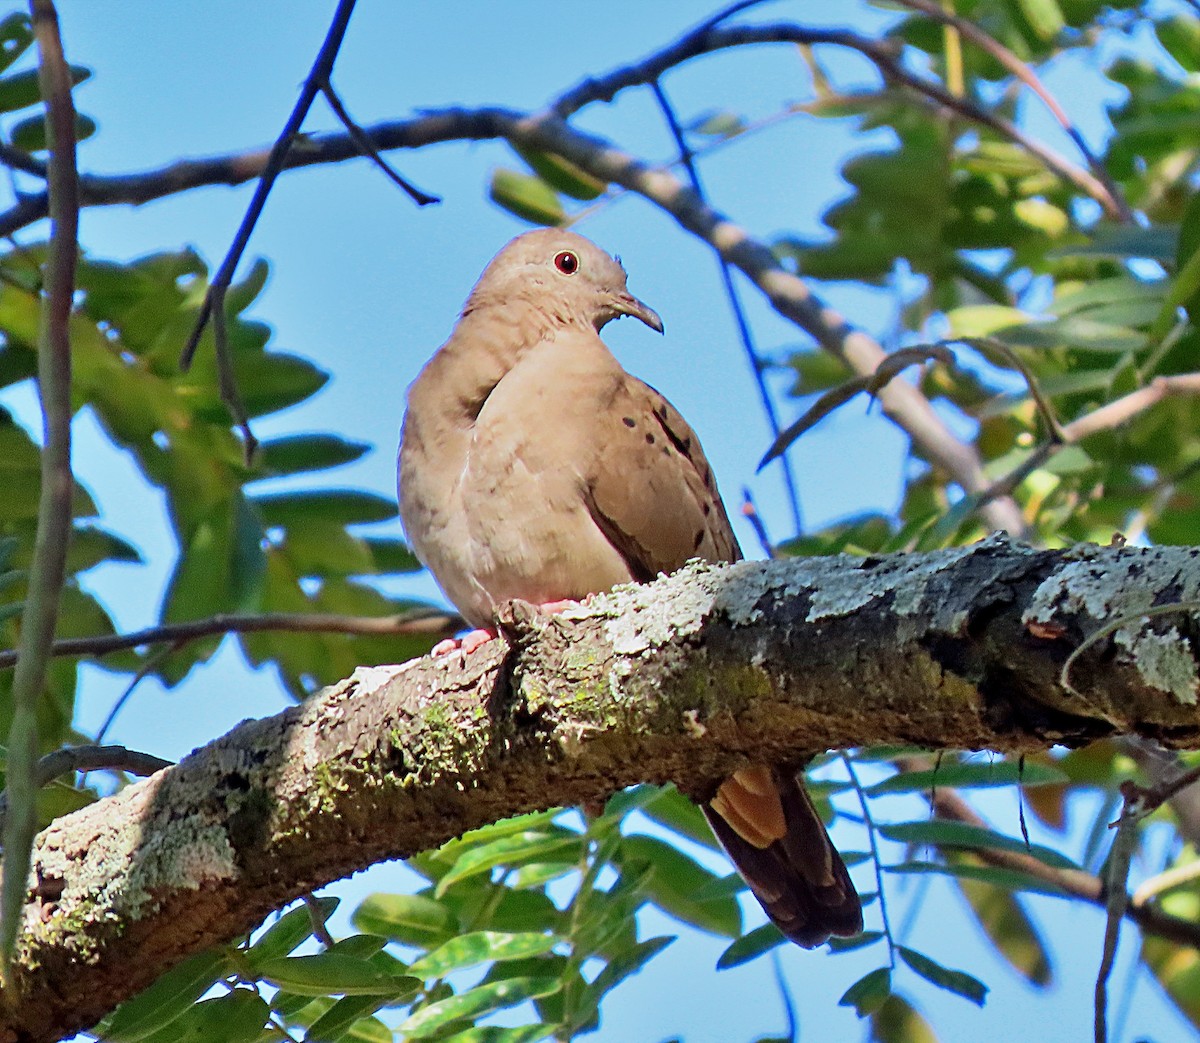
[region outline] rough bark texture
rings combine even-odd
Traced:
[[[1080,547],[1056,552],[1034,551],[997,536],[967,549],[891,557],[811,559],[690,568],[647,586],[622,588],[563,616],[546,617],[517,602],[501,622],[509,643],[495,642],[473,654],[360,671],[301,707],[240,726],[166,771],[53,824],[39,836],[15,983],[0,1011],[0,1040],[53,1040],[89,1024],[186,956],[252,929],[267,913],[301,894],[378,861],[428,849],[471,828],[524,811],[595,800],[636,781],[673,782],[699,796],[751,754],[787,762],[826,748],[901,743],[950,748],[1031,749],[1133,733],[1179,747],[1200,747],[1196,626],[1190,611],[1141,616],[1150,607],[1200,600],[1198,550]],[[1084,650],[1063,687],[1059,675],[1068,655],[1096,630],[1122,619],[1122,625]]]

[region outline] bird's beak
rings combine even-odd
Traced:
[[[662,320],[656,312],[640,300],[628,293],[624,293],[614,296],[614,309],[620,314],[635,317],[660,334],[663,333],[664,328]]]

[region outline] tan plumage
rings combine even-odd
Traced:
[[[550,229],[527,233],[510,242],[483,271],[454,330],[410,389],[399,460],[400,511],[410,543],[464,617],[477,628],[490,626],[497,606],[513,597],[536,603],[571,599],[679,569],[689,558],[732,562],[742,557],[710,468],[692,428],[657,391],[625,372],[598,335],[603,325],[621,315],[632,315],[661,332],[659,316],[627,292],[623,268],[593,243],[571,232]],[[858,895],[797,777],[763,766],[746,769],[724,783],[705,810],[718,836],[772,918],[789,937],[806,947],[862,929]]]

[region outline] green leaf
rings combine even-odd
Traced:
[[[921,792],[939,788],[985,788],[1019,784],[1029,786],[1055,784],[1068,781],[1065,773],[1051,766],[1032,762],[1025,763],[1024,768],[1016,761],[1006,760],[998,762],[944,762],[935,769],[899,773],[867,788],[866,792],[869,797],[900,793]]]
[[[209,1043],[218,1039],[223,1043],[252,1043],[259,1038],[270,1016],[270,1007],[262,997],[249,988],[236,988],[225,995],[199,1002],[153,1038],[153,1043]]]
[[[1178,238],[1178,229],[1169,226],[1159,225],[1140,227],[1133,225],[1113,225],[1101,224],[1096,227],[1090,239],[1084,242],[1050,251],[1049,257],[1054,258],[1081,256],[1126,259],[1143,258],[1157,261],[1165,265],[1171,264],[1175,257]]]
[[[304,434],[268,440],[260,444],[256,459],[257,468],[272,476],[309,472],[340,466],[358,459],[370,450],[370,443],[348,440],[334,435],[318,434]]]
[[[562,809],[550,809],[545,811],[530,813],[511,817],[468,832],[459,837],[444,844],[437,852],[438,859],[451,866],[462,854],[471,849],[501,838],[528,831],[534,831],[549,825],[562,813]]]
[[[266,560],[262,548],[264,532],[257,514],[242,495],[235,495],[232,501],[219,502],[198,519],[181,541],[182,551],[170,582],[164,614],[166,621],[177,622],[229,611],[255,611],[258,607],[265,575]]]
[[[29,17],[25,12],[6,15],[0,23],[0,72],[5,71],[25,52],[33,41],[34,37]]]
[[[389,1002],[388,997],[376,996],[347,995],[337,1000],[305,1031],[305,1043],[335,1043],[340,1040],[379,1038],[391,1043],[392,1037],[391,1032],[385,1028],[382,1036],[373,1033],[369,1016]],[[349,1032],[352,1026],[365,1019],[369,1019],[360,1033]]]
[[[1047,41],[1053,40],[1065,27],[1065,20],[1056,0],[1018,0],[1020,10],[1040,39]]]
[[[1010,892],[985,882],[967,878],[958,878],[955,882],[970,905],[980,925],[996,949],[1029,983],[1044,988],[1053,981],[1053,973],[1045,943],[1017,897]],[[972,856],[957,856],[964,861]]]
[[[1055,897],[1069,897],[1068,893],[1050,882],[1015,869],[965,863],[942,863],[922,861],[908,861],[884,867],[884,871],[900,874],[929,874],[949,876],[958,879],[969,879],[991,884],[1013,892],[1021,891],[1043,894]]]
[[[328,382],[329,375],[305,358],[280,352],[259,351],[238,353],[234,361],[235,378],[248,414],[252,419],[282,410],[310,398]],[[206,390],[214,388],[215,368],[207,375],[204,371],[211,356],[204,353],[188,374],[193,381],[208,381],[203,385]],[[215,422],[228,421],[226,406],[217,400],[211,413],[201,414]]]
[[[415,992],[421,985],[420,980],[409,976],[382,973],[368,961],[334,952],[326,952],[314,955],[278,958],[262,961],[256,969],[262,978],[279,987],[300,995],[323,996],[331,994],[354,995],[371,995],[395,997]]]
[[[478,1026],[450,1036],[441,1037],[441,1043],[530,1043],[547,1038],[555,1031],[555,1026],[542,1024],[514,1027]]]
[[[507,979],[481,985],[466,992],[432,1003],[413,1014],[398,1028],[401,1038],[412,1039],[428,1038],[443,1026],[458,1020],[475,1019],[499,1009],[515,1006],[526,1001],[551,995],[559,990],[561,984],[558,978],[526,977]]]
[[[365,899],[354,912],[351,919],[355,929],[384,936],[399,943],[424,947],[439,944],[459,931],[459,924],[453,912],[441,903],[428,896],[375,893]]]
[[[283,915],[251,946],[246,955],[251,968],[256,970],[261,962],[286,956],[313,934],[313,918],[307,905],[303,904]],[[320,910],[322,923],[327,921],[339,904],[340,899],[333,897],[322,897],[315,900]]]
[[[871,1043],[938,1043],[938,1037],[929,1024],[902,996],[892,993],[876,1013],[871,1016]]]
[[[739,966],[785,943],[787,939],[773,923],[767,923],[749,932],[736,940],[723,951],[717,962],[717,969],[722,970]]]
[[[673,784],[668,784],[640,808],[642,813],[655,822],[689,839],[715,850],[720,850],[720,846],[700,809],[695,803],[678,791]]]
[[[197,955],[165,973],[143,992],[122,1004],[100,1024],[99,1035],[110,1043],[135,1043],[174,1021],[192,1007],[217,980],[229,972],[231,966],[227,949],[221,947]]]
[[[529,831],[504,837],[466,852],[457,859],[452,869],[438,881],[436,893],[439,898],[456,883],[489,871],[498,865],[513,866],[533,861],[545,861],[554,856],[563,857],[569,853],[577,858],[582,854],[583,840],[578,834],[565,830],[553,832]]]
[[[1155,22],[1154,27],[1160,41],[1167,52],[1186,71],[1190,73],[1200,72],[1200,22],[1194,14],[1178,14]]]
[[[856,935],[846,938],[833,936],[829,939],[827,944],[831,952],[841,953],[855,950],[877,942],[885,937],[882,931],[863,931]]]
[[[901,946],[897,950],[905,963],[919,975],[933,984],[964,997],[982,1007],[989,988],[971,975],[961,971],[946,968],[924,955],[911,949]]]
[[[33,69],[0,78],[0,112],[11,112],[42,103],[41,95],[38,79],[38,70]],[[70,65],[70,73],[72,85],[77,85],[90,78],[91,72],[82,66]],[[0,31],[0,38],[8,39]]]
[[[539,177],[503,168],[493,170],[488,196],[498,205],[520,219],[536,225],[555,226],[565,222],[566,214],[555,191]]]
[[[695,894],[719,878],[684,853],[656,838],[638,835],[625,838],[617,856],[623,868],[636,861],[643,861],[655,867],[645,886],[646,893],[657,906],[674,917],[710,933],[737,939],[741,934],[741,909],[736,898],[730,895],[720,895],[704,901],[697,901]]]
[[[588,988],[589,997],[584,1004],[592,1010],[596,1010],[603,996],[629,977],[637,972],[656,955],[676,940],[676,936],[658,936],[641,942],[615,956],[604,966]]]
[[[563,194],[582,201],[590,201],[600,196],[608,185],[593,177],[585,171],[554,153],[534,150],[509,142],[514,150],[547,185]]]
[[[451,972],[486,962],[518,959],[541,954],[551,949],[560,940],[553,936],[528,932],[510,933],[491,931],[477,931],[458,936],[445,943],[433,952],[410,965],[409,973],[427,980],[446,976]]]
[[[891,993],[890,969],[883,967],[870,972],[850,987],[839,1000],[839,1005],[853,1007],[860,1018],[867,1016],[880,1009]]]
[[[1024,841],[1001,834],[992,830],[963,823],[940,820],[878,826],[880,833],[888,839],[911,845],[932,845],[944,848],[979,849],[993,849],[1031,855],[1048,865],[1061,869],[1080,869],[1074,862],[1057,852],[1040,845],[1026,845]]]
[[[708,137],[714,137],[727,140],[743,132],[747,126],[745,119],[737,113],[729,110],[714,110],[702,114],[690,122],[687,129],[695,133]]]
[[[377,574],[388,574],[419,572],[422,566],[406,542],[393,537],[362,537],[363,542],[372,556]]]
[[[258,510],[265,526],[300,527],[314,521],[326,521],[344,525],[373,523],[392,519],[397,515],[396,503],[392,498],[357,490],[326,490],[264,494],[253,497],[251,501]]]
[[[33,153],[48,150],[48,142],[45,116],[39,115],[18,122],[12,129],[10,137],[13,145],[27,152]],[[94,120],[80,113],[76,113],[74,125],[76,142],[83,141],[94,134],[97,126]]]

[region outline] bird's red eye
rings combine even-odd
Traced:
[[[572,275],[578,270],[579,262],[577,255],[571,251],[564,250],[559,252],[554,259],[555,267],[562,273],[566,275]]]

